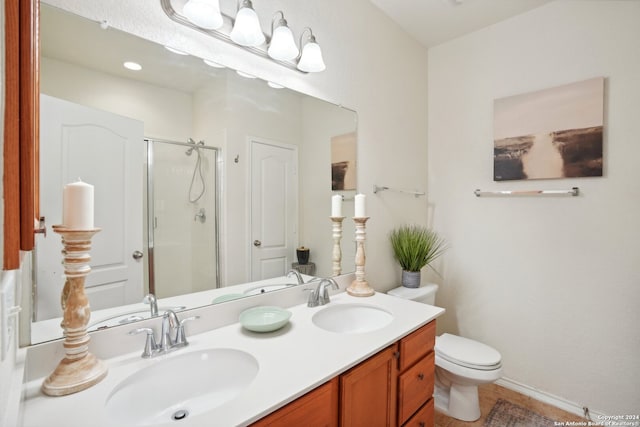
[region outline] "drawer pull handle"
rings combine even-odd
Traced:
[[[419,426],[420,427],[425,427],[426,425],[424,421],[420,421]]]
[[[425,376],[423,373],[419,373],[418,375],[418,379],[420,380],[424,380]]]

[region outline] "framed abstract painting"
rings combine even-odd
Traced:
[[[599,77],[583,81],[543,90],[494,100],[494,181],[603,176],[604,78]]]

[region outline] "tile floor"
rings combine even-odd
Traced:
[[[481,411],[481,415],[480,419],[474,422],[465,422],[450,418],[440,413],[436,409],[435,416],[435,427],[482,427],[495,402],[500,398],[529,409],[555,421],[585,421],[584,419],[576,415],[562,410],[519,393],[494,384],[487,384],[479,387],[479,396]]]

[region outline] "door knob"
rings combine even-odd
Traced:
[[[256,247],[260,247],[262,243],[260,240],[254,240],[253,245]]]
[[[133,252],[132,256],[135,260],[139,260],[140,259],[143,257],[143,253],[140,251],[137,250]]]

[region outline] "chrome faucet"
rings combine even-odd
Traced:
[[[291,269],[286,275],[287,278],[291,277],[293,275],[296,277],[298,284],[303,284],[304,282],[304,280],[301,275],[299,271],[297,270]]]
[[[163,352],[167,352],[173,347],[174,341],[171,336],[172,329],[177,331],[179,325],[179,321],[176,314],[173,310],[167,310],[163,315],[162,321],[161,338],[159,346],[159,350]]]
[[[319,282],[316,288],[311,290],[308,301],[308,307],[314,307],[324,305],[330,302],[330,298],[328,290],[327,285],[331,286],[335,290],[339,289],[337,282],[332,278],[324,278],[319,280]]]
[[[158,315],[158,311],[157,300],[154,294],[152,293],[148,293],[143,299],[143,303],[151,305],[150,306],[150,313],[151,317],[157,317]]]
[[[173,310],[168,310],[163,314],[160,340],[159,344],[156,342],[153,329],[149,328],[139,328],[129,331],[130,335],[145,333],[147,334],[144,350],[142,354],[142,358],[149,358],[160,354],[164,354],[177,349],[188,345],[184,328],[184,324],[190,321],[198,319],[200,316],[195,316],[179,320],[176,314]],[[171,336],[173,331],[175,331],[175,338]]]

